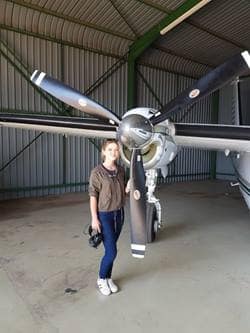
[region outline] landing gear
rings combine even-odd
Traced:
[[[154,241],[156,236],[157,231],[161,228],[161,206],[159,201],[160,200],[155,197],[153,193],[155,189],[157,180],[157,170],[153,169],[151,169],[146,171],[146,185],[148,189],[147,194],[147,203],[146,220],[147,242],[148,243],[150,243]]]

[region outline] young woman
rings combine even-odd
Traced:
[[[119,145],[117,141],[113,139],[106,139],[102,146],[102,157],[103,163],[99,165],[92,170],[89,182],[90,208],[92,220],[92,228],[102,233],[105,252],[100,264],[99,276],[97,280],[97,284],[100,291],[103,295],[109,295],[118,291],[118,287],[111,278],[112,274],[113,263],[117,254],[117,248],[116,244],[123,226],[124,218],[125,190],[125,172],[123,167],[117,164],[117,162],[120,156],[119,151]],[[128,192],[128,187],[125,191]]]

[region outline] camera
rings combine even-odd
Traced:
[[[90,224],[88,232],[89,234],[89,245],[94,248],[97,248],[101,243],[103,239],[102,236],[102,234],[94,230],[93,229],[91,225]]]

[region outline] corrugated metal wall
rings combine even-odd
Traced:
[[[19,152],[33,140],[35,140],[22,154],[0,173],[0,199],[29,196],[37,196],[62,193],[66,191],[85,191],[88,185],[82,185],[88,182],[90,171],[99,161],[99,153],[92,141],[78,137],[64,137],[60,135],[43,133],[40,137],[40,132],[0,128],[1,147],[0,154],[0,169],[10,161]],[[117,63],[117,59],[84,50],[70,47],[9,31],[1,30],[1,41],[6,42],[9,48],[14,51],[16,56],[22,60],[28,68],[30,75],[35,68],[41,70],[61,80],[84,92],[90,88],[95,81],[107,71],[113,64]],[[7,60],[0,52],[0,70],[1,84],[0,107],[2,111],[31,112],[58,113],[31,85],[19,72],[19,68],[9,62],[14,59],[8,54],[11,60]],[[121,115],[126,109],[127,71],[126,64],[123,64],[96,89],[91,89],[90,97]]]
[[[64,137],[60,135],[44,134],[24,130],[0,129],[0,135],[2,143],[0,154],[0,169],[28,144],[33,140],[36,140],[0,174],[0,199],[28,196],[37,196],[62,193],[68,191],[85,191],[91,169],[99,162],[99,153],[92,142],[88,139],[76,137]],[[89,96],[115,112],[121,115],[127,110],[127,64],[123,64],[109,77],[92,89],[89,89],[100,77],[119,61],[118,59],[84,50],[13,32],[1,29],[1,38],[23,63],[31,74],[34,69],[39,69],[55,77],[84,92],[90,92]],[[57,110],[36,91],[29,82],[25,80],[19,72],[20,68],[16,67],[0,53],[1,87],[0,108],[20,112],[43,112],[58,113],[62,108],[60,103],[57,104]],[[171,99],[193,82],[193,79],[140,65],[139,70],[141,74],[138,81],[138,105],[144,106],[157,107]],[[168,181],[176,181],[196,179],[203,179],[209,176],[210,168],[210,152],[188,149],[183,149],[170,167]],[[207,98],[193,108],[187,116],[184,110],[174,121],[211,122],[211,98]],[[142,78],[142,77],[152,86],[152,91]]]

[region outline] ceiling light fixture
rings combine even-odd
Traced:
[[[159,32],[161,33],[159,34],[163,35],[165,34],[179,24],[189,17],[194,13],[203,7],[211,1],[213,0],[202,0],[187,11],[182,15],[180,16],[175,20],[169,24]]]

